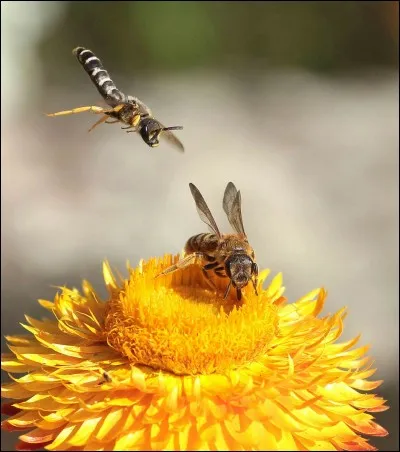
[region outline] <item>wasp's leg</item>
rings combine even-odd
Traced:
[[[78,107],[71,110],[63,111],[50,114],[45,114],[49,117],[53,117],[57,116],[75,114],[83,112],[88,112],[88,111],[96,114],[100,114],[105,112],[105,109],[101,107],[95,106],[86,106],[84,107]]]
[[[90,132],[97,126],[102,123],[106,122],[109,117],[110,116],[105,115],[93,125],[88,131],[89,132]]]
[[[105,123],[109,124],[113,124],[119,122],[120,122],[117,118],[116,120],[110,121],[111,120],[106,120]]]
[[[126,105],[122,103],[123,104],[116,105],[118,106],[113,107],[111,111],[116,112],[118,112]]]
[[[182,259],[181,259],[175,264],[169,267],[164,270],[159,274],[156,277],[167,274],[172,273],[180,269],[182,269],[190,265],[202,262],[205,256],[201,253],[196,252],[188,255]]]
[[[150,116],[148,115],[150,114],[142,114],[144,115],[137,114],[139,115],[134,116],[132,123],[133,124],[127,127],[121,127],[121,129],[126,129],[135,128],[138,124],[140,120],[145,118]],[[136,130],[130,130],[126,133],[132,132],[136,132]]]
[[[138,114],[134,116],[130,125],[126,127],[121,127],[121,129],[136,129],[134,130],[129,130],[126,132],[136,132],[137,126],[139,123],[142,115]]]

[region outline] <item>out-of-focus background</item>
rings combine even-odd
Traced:
[[[85,277],[104,295],[100,263],[107,257],[113,266],[124,270],[127,258],[134,265],[140,258],[179,252],[189,236],[207,229],[198,217],[187,183],[198,185],[222,229],[228,230],[221,203],[226,182],[233,181],[242,191],[244,223],[261,268],[269,267],[273,274],[283,271],[287,297],[292,301],[316,287],[325,286],[329,293],[325,312],[333,312],[347,304],[344,339],[362,333],[361,344],[369,343],[378,370],[375,377],[386,380],[378,392],[389,400],[390,411],[377,415],[378,422],[390,431],[389,437],[372,441],[380,450],[398,450],[398,335],[399,325],[398,248],[399,81],[398,66],[398,2],[6,2],[1,2],[1,162],[2,182],[1,263],[2,335],[22,332],[23,313],[39,317],[45,314],[35,299],[52,299],[58,285],[78,286]],[[51,119],[42,114],[98,103],[100,97],[89,78],[70,51],[79,44],[96,52],[120,89],[145,101],[164,124],[185,126],[178,134],[187,149],[183,155],[164,145],[152,150],[135,134],[125,134],[118,125],[102,125],[88,135],[87,130],[99,118],[88,113]],[[2,450],[11,450],[15,437],[2,435]]]

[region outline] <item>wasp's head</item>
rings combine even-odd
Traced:
[[[155,147],[159,145],[159,137],[161,133],[163,128],[161,124],[157,121],[152,118],[143,118],[140,124],[140,134],[145,143],[151,147]]]
[[[159,144],[159,138],[161,134],[166,131],[173,130],[179,130],[183,128],[181,126],[165,127],[163,125],[153,118],[143,118],[140,123],[140,129],[139,133],[146,144],[147,144],[151,147],[157,147]]]

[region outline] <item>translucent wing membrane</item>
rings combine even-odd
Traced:
[[[233,183],[229,182],[225,190],[223,201],[223,208],[227,216],[229,222],[234,230],[238,233],[242,234],[246,236],[244,229],[242,217],[241,206],[241,196],[240,191],[238,191]]]
[[[171,128],[167,128],[163,126],[163,129],[161,135],[167,141],[178,150],[181,152],[184,152],[184,147],[181,141],[177,138],[175,134],[170,131],[173,130],[180,130],[184,127],[178,126]]]
[[[196,204],[197,210],[202,221],[207,224],[210,229],[212,233],[216,234],[219,238],[221,235],[214,219],[203,197],[200,192],[194,184],[190,183],[189,185],[191,192]]]

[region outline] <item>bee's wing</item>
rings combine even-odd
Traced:
[[[233,229],[238,233],[246,236],[244,229],[242,217],[241,206],[241,196],[240,191],[238,191],[233,183],[229,182],[225,190],[223,201],[223,208]]]
[[[214,219],[203,197],[200,192],[194,184],[190,183],[189,185],[191,192],[196,204],[197,210],[202,221],[207,224],[210,229],[212,233],[216,234],[219,238],[221,235]]]

